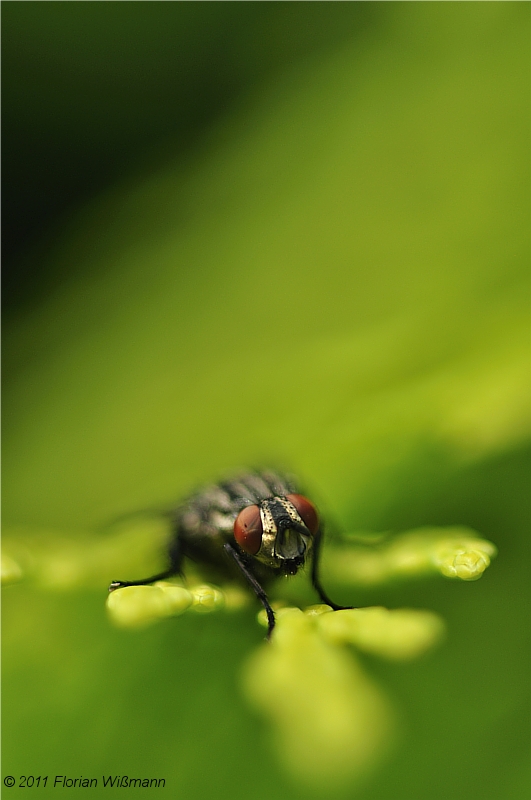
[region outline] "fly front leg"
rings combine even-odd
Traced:
[[[130,586],[138,586],[149,585],[182,573],[182,568],[183,552],[181,542],[177,534],[169,550],[170,564],[168,568],[162,572],[144,579],[133,581],[112,581],[109,587],[109,592],[122,588]]]
[[[263,606],[266,612],[268,621],[268,626],[267,639],[270,639],[273,630],[275,625],[275,615],[264,590],[258,581],[248,567],[240,554],[231,543],[227,542],[223,545],[226,552],[233,558]]]
[[[323,535],[323,530],[321,526],[313,538],[313,550],[311,574],[311,579],[313,587],[314,587],[323,603],[329,605],[334,611],[352,608],[352,606],[345,606],[339,605],[330,599],[322,587],[320,582],[319,573],[319,560]]]

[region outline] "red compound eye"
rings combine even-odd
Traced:
[[[262,535],[263,531],[260,511],[258,505],[251,505],[243,509],[239,514],[234,523],[234,536],[236,541],[243,551],[251,555],[256,555],[260,549],[262,542]]]
[[[317,533],[319,526],[319,520],[317,511],[314,505],[304,496],[296,494],[287,494],[287,499],[295,508],[306,526],[313,536]]]

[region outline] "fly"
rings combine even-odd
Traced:
[[[263,585],[279,575],[295,575],[311,557],[311,582],[321,600],[336,611],[345,608],[330,600],[320,584],[318,571],[323,529],[316,507],[308,498],[298,492],[291,480],[273,471],[249,472],[234,479],[209,486],[190,496],[184,503],[168,514],[171,520],[173,534],[169,548],[169,566],[165,571],[145,579],[130,582],[114,580],[110,585],[109,592],[128,586],[147,585],[182,573],[184,557],[215,567],[226,576],[243,575],[265,609],[268,621],[268,639],[275,625],[275,617]]]

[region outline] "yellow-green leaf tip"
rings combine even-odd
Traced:
[[[131,628],[137,628],[144,627],[166,617],[183,613],[192,603],[192,596],[190,592],[182,587],[174,585],[134,586],[117,589],[109,594],[107,600],[107,609],[111,619],[118,627]]]
[[[481,577],[490,564],[492,559],[497,553],[495,546],[486,540],[476,539],[472,540],[440,542],[434,553],[434,562],[444,576],[473,582]]]
[[[409,660],[419,657],[441,641],[445,632],[444,621],[436,614],[429,611],[409,609],[390,610],[382,607],[372,607],[359,609],[347,609],[320,615],[316,620],[319,630],[328,641],[338,644],[348,643],[363,651],[391,660]]]
[[[393,729],[393,717],[388,702],[379,689],[366,675],[351,652],[326,640],[318,629],[315,621],[333,614],[310,615],[293,608],[278,611],[276,625],[271,641],[262,645],[248,660],[243,675],[243,685],[248,701],[273,724],[272,742],[283,765],[298,783],[327,792],[353,782],[362,776],[385,754]]]
[[[224,607],[225,601],[223,592],[216,587],[209,584],[201,584],[194,587],[190,590],[192,597],[192,603],[191,610],[200,613],[209,613],[220,609]]]
[[[344,584],[372,585],[437,573],[448,577],[471,581],[479,579],[497,552],[496,547],[489,541],[482,539],[471,530],[463,527],[423,528],[399,534],[372,548],[365,546],[332,548],[327,557],[328,574],[333,579]]]

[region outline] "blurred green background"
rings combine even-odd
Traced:
[[[529,5],[516,3],[255,3],[29,3],[3,3],[3,83],[5,291],[3,445],[4,547],[14,553],[22,540],[29,553],[105,540],[101,526],[118,514],[174,502],[196,485],[241,467],[264,463],[285,466],[301,476],[341,531],[396,531],[423,525],[469,525],[497,544],[500,556],[479,584],[427,583],[352,592],[347,602],[433,608],[448,620],[449,640],[441,650],[411,666],[364,662],[398,707],[403,731],[392,755],[365,786],[344,793],[364,799],[523,798],[529,794],[529,580],[524,573],[529,551]],[[3,662],[4,774],[58,775],[143,774],[167,778],[164,795],[185,798],[303,798],[307,793],[283,774],[266,747],[261,722],[247,709],[238,688],[241,663],[262,637],[251,608],[233,616],[182,617],[136,633],[113,630],[103,612],[108,580],[130,577],[136,556],[124,548],[120,575],[113,561],[73,585],[47,590],[32,576],[4,590]],[[160,537],[147,554],[143,573],[161,564]]]

